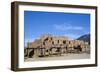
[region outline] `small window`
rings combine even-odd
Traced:
[[[45,42],[43,42],[43,45],[45,45]]]
[[[63,44],[66,44],[66,41],[64,39]]]
[[[47,49],[46,52],[49,52]]]
[[[69,43],[70,45],[70,40]]]
[[[54,41],[52,43],[54,46]]]
[[[48,41],[48,38],[46,38],[45,41]]]
[[[52,36],[51,39],[52,41]]]
[[[59,39],[57,42],[59,43]]]

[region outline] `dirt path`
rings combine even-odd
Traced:
[[[61,56],[57,56],[47,57],[43,57],[39,58],[41,57],[37,58],[29,58],[25,59],[25,62],[40,61],[44,61],[51,60],[65,60],[78,59],[89,59],[90,58],[90,54],[84,53],[79,54],[75,54],[71,53],[72,54],[64,54]]]

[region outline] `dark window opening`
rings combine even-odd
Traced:
[[[57,42],[59,43],[59,39]]]
[[[52,38],[51,39],[52,41]]]
[[[48,41],[48,38],[47,38],[43,41]]]
[[[63,44],[66,44],[66,41],[63,41]]]
[[[45,45],[45,42],[43,42],[43,45]]]
[[[46,52],[49,52],[47,49]]]
[[[54,42],[51,43],[54,45]]]
[[[70,45],[70,40],[69,43]]]

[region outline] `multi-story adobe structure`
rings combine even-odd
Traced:
[[[37,39],[32,42],[28,42],[27,47],[25,50],[25,56],[30,57],[37,57],[48,56],[57,55],[61,55],[69,53],[76,53],[85,52],[90,50],[90,44],[89,46],[88,42],[86,42],[78,40],[72,40],[67,37],[61,36],[56,36],[48,35],[44,35],[41,37],[39,38],[41,39]]]

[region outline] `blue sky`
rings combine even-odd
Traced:
[[[58,36],[67,36],[73,39],[75,39],[81,36],[82,35],[90,33],[90,14],[74,13],[69,13],[53,12],[45,12],[29,11],[24,11],[24,40],[25,46],[27,42],[30,42],[37,38],[38,38],[43,34],[48,34],[46,33]]]

